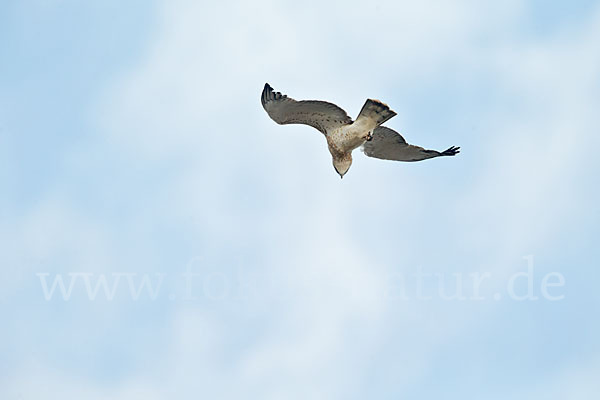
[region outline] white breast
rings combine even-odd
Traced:
[[[343,151],[346,152],[352,151],[364,143],[365,139],[363,138],[369,133],[353,124],[349,125],[343,126],[328,133],[328,139],[334,146]]]

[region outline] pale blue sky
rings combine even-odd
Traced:
[[[0,330],[0,397],[8,399],[154,399],[181,398],[332,399],[397,398],[446,399],[596,399],[600,394],[600,332],[598,282],[599,192],[597,188],[600,90],[600,8],[597,2],[506,1],[500,4],[469,1],[384,2],[368,7],[358,2],[261,2],[218,4],[189,1],[46,1],[2,1],[0,13],[0,250],[0,311],[5,322]],[[438,150],[461,145],[460,156],[415,163],[394,163],[365,158],[358,151],[348,175],[340,182],[320,134],[306,126],[277,126],[262,110],[259,94],[265,82],[297,99],[316,98],[335,102],[355,117],[367,96],[382,99],[399,114],[386,124],[403,133],[409,142]],[[115,281],[113,274],[165,275],[156,300],[144,292],[133,301],[124,275],[112,300],[87,298],[82,277],[66,302],[59,294],[46,301],[38,273],[60,274],[85,273]],[[417,300],[414,272],[442,275],[448,291],[453,291],[454,274],[462,274],[469,289],[468,274],[490,274],[480,288],[485,300],[444,301],[437,296],[437,279],[432,277],[423,287],[433,300]],[[565,277],[564,287],[550,289],[564,300],[514,301],[506,290],[513,274],[526,271],[528,255],[533,255],[535,295],[545,274],[556,272]],[[186,298],[184,274],[187,265],[200,276],[193,278],[194,299]],[[398,277],[402,275],[408,300],[402,298]],[[522,294],[527,288],[521,279],[515,289]]]

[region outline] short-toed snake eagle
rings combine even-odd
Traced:
[[[325,135],[336,172],[343,178],[352,164],[352,151],[361,146],[367,156],[386,160],[407,161],[418,161],[441,156],[453,156],[459,153],[459,147],[451,147],[442,152],[431,150],[408,144],[398,132],[380,125],[396,115],[387,105],[377,100],[368,99],[354,122],[343,109],[331,103],[311,100],[297,101],[276,91],[267,83],[262,93],[261,101],[265,110],[272,119],[279,124],[305,124],[314,127]]]

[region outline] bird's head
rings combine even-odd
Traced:
[[[342,179],[345,174],[346,174],[350,167],[352,163],[352,158],[350,154],[348,156],[341,158],[333,158],[333,164],[336,171],[340,176]]]

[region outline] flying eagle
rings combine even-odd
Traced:
[[[333,166],[342,179],[352,165],[352,151],[360,146],[367,156],[386,160],[407,161],[418,161],[441,156],[453,156],[459,153],[459,147],[453,146],[442,152],[424,149],[420,147],[408,144],[398,132],[380,125],[396,115],[387,105],[377,100],[368,99],[354,122],[343,109],[329,102],[309,100],[297,101],[276,91],[266,82],[261,98],[263,107],[270,117],[278,124],[304,124],[314,127],[325,135],[333,161]]]

